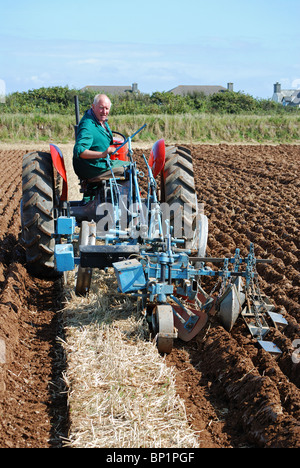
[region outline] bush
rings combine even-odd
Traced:
[[[209,103],[209,111],[224,114],[236,114],[252,112],[252,113],[256,113],[258,109],[258,102],[251,96],[243,94],[239,92],[228,91],[228,92],[217,93],[211,96]]]
[[[71,108],[70,107],[72,100],[74,101],[74,95],[76,94],[76,90],[71,90],[67,87],[60,87],[56,87],[44,88],[44,87],[20,93],[18,92],[13,93],[7,97],[6,102],[2,110],[9,112],[18,112],[27,113],[31,112],[52,113],[56,113],[65,114],[70,113]]]
[[[171,115],[180,114],[208,113],[217,114],[258,114],[299,113],[299,109],[286,107],[266,99],[259,100],[241,92],[226,91],[207,96],[202,93],[194,93],[183,96],[175,95],[169,92],[155,92],[151,95],[142,93],[133,94],[129,92],[123,95],[111,96],[112,106],[111,115],[150,115],[167,114]],[[5,113],[29,113],[74,115],[74,96],[78,94],[81,115],[91,106],[96,93],[88,90],[83,92],[75,89],[71,89],[67,86],[63,87],[58,87],[40,88],[21,93],[17,92],[8,95],[5,103],[0,105],[0,112]]]

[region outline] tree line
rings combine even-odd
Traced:
[[[155,92],[151,94],[130,92],[115,96],[109,96],[112,102],[111,115],[126,115],[130,114],[137,115],[200,113],[217,114],[282,114],[299,112],[299,108],[285,107],[269,99],[261,99],[255,98],[248,94],[226,90],[207,96],[203,93],[192,93],[185,96],[175,95],[170,92]],[[69,115],[74,113],[74,96],[78,95],[81,114],[89,108],[96,93],[89,90],[82,91],[65,87],[56,86],[54,87],[44,87],[23,92],[15,92],[8,95],[5,102],[0,107],[0,113],[32,113]]]

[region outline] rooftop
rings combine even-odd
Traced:
[[[80,91],[84,92],[85,91],[91,91],[96,93],[100,93],[114,95],[119,95],[127,92],[131,93],[134,92],[138,92],[138,88],[136,83],[133,83],[132,86],[113,86],[99,85],[101,86],[88,85],[81,89]]]
[[[184,96],[190,94],[199,93],[203,93],[207,96],[220,92],[228,91],[226,90],[229,89],[222,86],[216,85],[181,85],[174,88],[169,91],[175,95],[180,95]]]

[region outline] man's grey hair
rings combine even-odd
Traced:
[[[94,98],[93,104],[95,105],[98,104],[99,100],[104,97],[107,99],[108,99],[108,100],[110,104],[110,106],[112,105],[111,100],[104,94],[97,94]]]

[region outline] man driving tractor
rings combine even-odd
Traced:
[[[99,94],[95,96],[94,101],[90,109],[86,111],[79,124],[77,134],[76,141],[73,152],[73,164],[74,170],[79,179],[92,179],[110,170],[109,166],[107,162],[107,157],[115,151],[115,148],[111,147],[113,143],[113,137],[112,132],[107,121],[111,106],[111,101],[105,94]],[[118,160],[110,160],[110,164],[112,169],[126,165],[126,162]]]

